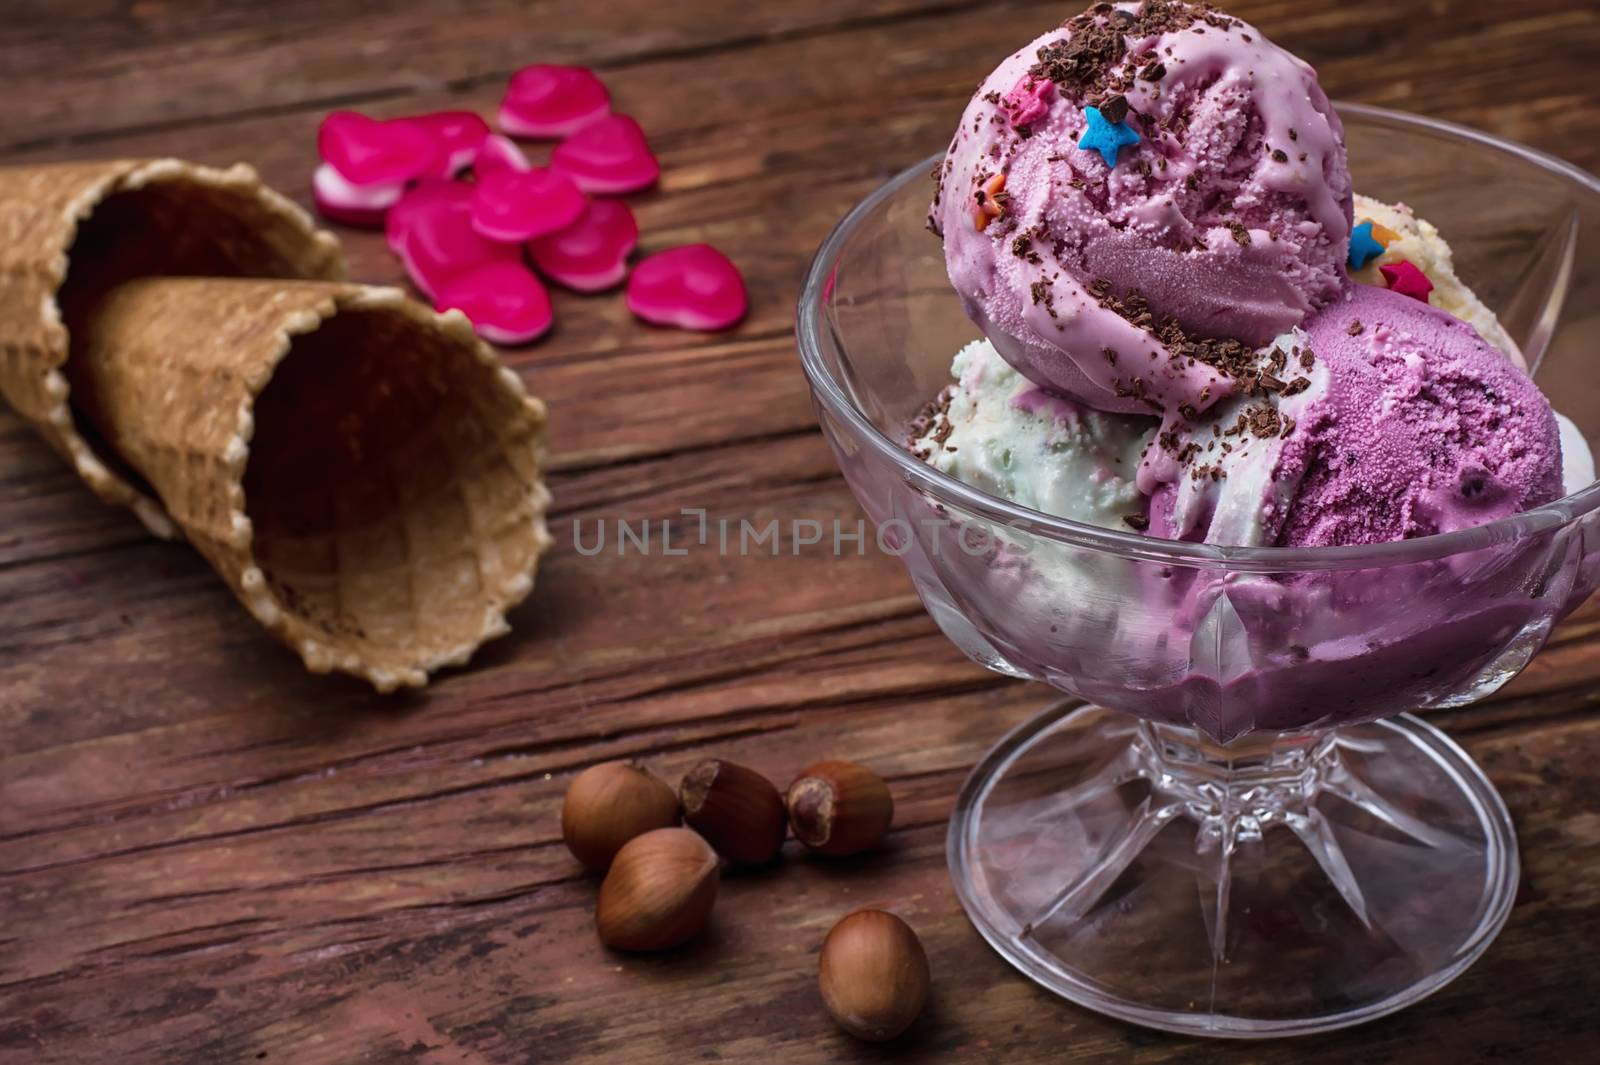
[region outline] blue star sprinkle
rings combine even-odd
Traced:
[[[1138,144],[1141,138],[1125,121],[1111,122],[1102,113],[1098,107],[1088,105],[1084,111],[1088,126],[1077,147],[1099,152],[1108,168],[1115,168],[1120,148]]]
[[[1354,227],[1351,236],[1348,255],[1348,265],[1353,270],[1359,270],[1386,250],[1384,245],[1372,236],[1373,223],[1368,220]]]

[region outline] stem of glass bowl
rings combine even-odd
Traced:
[[[1144,721],[1126,746],[1061,798],[1071,805],[1087,803],[1139,780],[1149,791],[1082,874],[1065,886],[1022,927],[1024,937],[1051,918],[1083,918],[1169,822],[1181,817],[1195,823],[1196,872],[1201,884],[1201,906],[1215,963],[1227,958],[1229,898],[1233,859],[1240,844],[1260,843],[1269,827],[1282,824],[1300,840],[1364,929],[1371,926],[1364,892],[1319,802],[1331,795],[1357,808],[1415,844],[1430,848],[1451,846],[1452,839],[1383,799],[1346,765],[1344,750],[1359,750],[1364,741],[1342,738],[1337,730],[1247,736],[1224,746],[1189,728]]]

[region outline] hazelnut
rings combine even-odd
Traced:
[[[829,761],[816,764],[805,770],[789,787],[786,800],[790,823],[796,837],[810,849],[826,855],[851,855],[878,844],[893,820],[893,799],[884,781],[864,765],[844,761]]]
[[[570,852],[591,871],[604,872],[624,843],[650,830],[678,824],[678,801],[670,786],[640,765],[616,761],[593,766],[579,774],[569,785],[562,808],[562,836]]]
[[[922,1011],[929,993],[930,976],[927,956],[915,932],[903,920],[885,911],[866,909],[847,915],[834,926],[823,943],[819,964],[819,985],[826,1008],[841,1028],[859,1039],[884,1042],[904,1032]]]
[[[718,887],[718,859],[703,837],[685,828],[663,828],[647,832],[627,842],[617,854],[601,886],[596,913],[597,928],[603,944],[616,949],[639,951],[665,950],[680,945],[696,935],[706,926]]]
[[[778,854],[787,832],[787,814],[784,800],[774,785],[760,773],[738,764],[719,759],[709,759],[696,764],[684,777],[678,789],[686,824],[698,832],[724,857],[737,864],[754,865],[769,862]]]

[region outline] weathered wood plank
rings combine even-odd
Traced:
[[[125,1048],[128,1060],[208,1060],[262,1050],[306,1062],[398,1053],[411,1030],[393,1015],[411,1010],[431,1046],[487,1060],[518,1060],[513,1051],[538,1046],[534,1061],[683,1060],[715,1047],[731,1058],[760,1046],[788,1061],[854,1060],[867,1054],[834,1032],[817,1007],[812,986],[816,947],[833,917],[856,905],[890,905],[921,930],[940,981],[934,1007],[900,1054],[965,1053],[978,1060],[1039,1061],[1207,1060],[1222,1051],[1121,1026],[1057,1003],[1014,976],[979,942],[954,903],[941,861],[943,802],[960,777],[958,771],[895,780],[904,816],[887,852],[858,862],[824,864],[792,854],[775,870],[727,878],[712,935],[695,947],[663,958],[623,958],[603,952],[589,934],[593,887],[552,844],[519,846],[516,807],[462,826],[463,846],[430,864],[396,866],[369,842],[371,865],[343,880],[340,872],[296,876],[316,844],[282,832],[283,847],[263,856],[215,851],[201,869],[218,880],[217,895],[178,896],[155,903],[173,923],[151,920],[142,936],[88,955],[67,999],[52,978],[6,988],[20,1009],[0,1045],[28,1046],[44,1011],[49,1032],[93,1032]],[[1501,1053],[1557,1056],[1587,1029],[1570,1004],[1600,983],[1584,955],[1600,940],[1600,917],[1568,887],[1600,850],[1600,810],[1583,784],[1600,749],[1600,725],[1589,721],[1562,728],[1561,742],[1531,753],[1521,737],[1498,735],[1468,742],[1507,797],[1525,840],[1525,889],[1502,941],[1449,992],[1382,1023],[1318,1039],[1329,1060],[1474,1061],[1497,1046]],[[903,740],[895,709],[852,738],[871,757],[891,757]],[[1290,1041],[1252,1049],[1255,1062],[1302,1061],[1306,1047]],[[791,747],[721,748],[770,771]],[[281,858],[300,862],[267,886],[248,883]],[[258,1001],[298,1003],[293,1012],[255,1010]],[[140,1020],[153,1015],[178,1020],[153,1031]],[[1012,703],[1007,720],[1019,720],[1031,707]],[[178,985],[151,980],[161,973],[183,974]],[[299,906],[275,896],[298,893]]]
[[[931,1013],[890,1056],[990,1061],[1220,1061],[1231,1052],[1107,1022],[1039,993],[988,951],[958,911],[943,868],[943,823],[960,779],[986,746],[1050,697],[1044,689],[1002,681],[961,658],[925,618],[897,561],[879,556],[583,557],[572,548],[573,520],[674,518],[685,505],[756,522],[858,517],[817,435],[788,334],[793,297],[809,254],[839,213],[884,176],[941,145],[957,108],[996,57],[1069,12],[1053,2],[985,5],[923,0],[790,4],[337,3],[30,4],[0,32],[1,144],[41,142],[12,160],[166,153],[226,164],[247,157],[277,186],[303,190],[321,99],[361,99],[380,115],[458,105],[491,110],[502,71],[538,57],[600,62],[622,108],[639,115],[667,166],[660,190],[635,200],[649,249],[693,238],[717,241],[746,269],[753,316],[737,333],[712,339],[639,328],[614,297],[557,296],[557,334],[508,358],[552,405],[557,548],[512,636],[420,695],[384,701],[351,682],[310,677],[255,629],[188,548],[147,541],[128,518],[98,506],[9,413],[0,412],[0,921],[0,1061],[79,1060],[111,1050],[118,1061],[514,1061],[853,1060],[881,1056],[835,1033],[814,995],[815,950],[833,918],[874,902],[906,913],[927,941],[938,985]],[[1494,701],[1438,716],[1480,758],[1506,796],[1524,840],[1525,887],[1507,931],[1482,962],[1446,992],[1397,1017],[1316,1043],[1332,1061],[1571,1060],[1586,1053],[1600,924],[1586,871],[1600,856],[1592,767],[1600,750],[1600,604],[1564,625],[1554,645]],[[845,864],[790,858],[775,871],[728,878],[710,939],[667,959],[626,959],[603,951],[590,934],[593,887],[559,846],[554,816],[569,773],[600,759],[639,754],[670,777],[707,752],[741,759],[781,780],[811,758],[849,752],[886,772],[901,810],[888,853]],[[1502,8],[1447,2],[1433,21],[1390,2],[1263,0],[1229,5],[1317,64],[1331,93],[1475,123],[1594,167],[1600,160],[1600,90],[1586,72],[1600,48],[1600,11],[1550,0]],[[400,273],[376,237],[350,236],[356,276],[395,283]],[[1311,1048],[1300,1042],[1251,1049],[1252,1061],[1299,1061]]]
[[[571,0],[431,0],[402,4],[373,3],[368,0],[277,0],[265,19],[259,4],[246,1],[156,3],[69,5],[83,14],[70,17],[59,3],[46,2],[0,29],[0,77],[27,106],[0,115],[0,149],[38,143],[111,140],[128,128],[169,129],[187,124],[223,121],[234,115],[369,102],[452,87],[489,85],[497,94],[509,72],[532,62],[583,63],[607,68],[673,55],[693,56],[767,40],[868,26],[917,13],[972,5],[972,0],[815,0],[806,4],[770,3],[728,4],[697,11],[646,0],[609,0],[599,5]]]

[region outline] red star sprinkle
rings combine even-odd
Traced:
[[[1380,271],[1390,289],[1396,292],[1413,298],[1425,303],[1429,303],[1429,294],[1434,287],[1424,273],[1412,263],[1404,259],[1392,264],[1380,266]]]

